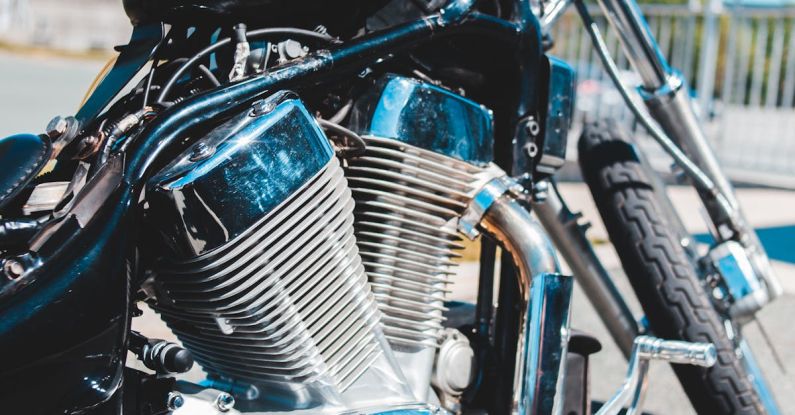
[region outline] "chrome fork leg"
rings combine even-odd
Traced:
[[[626,55],[640,76],[642,83],[641,92],[649,111],[665,132],[688,156],[713,183],[730,208],[729,217],[719,205],[716,196],[707,192],[699,192],[704,204],[719,233],[717,237],[721,240],[735,239],[743,245],[766,285],[771,300],[782,293],[781,285],[773,274],[764,250],[752,227],[746,221],[739,207],[733,188],[719,166],[717,159],[701,127],[692,105],[684,79],[671,68],[659,48],[636,2],[632,0],[598,0],[609,23],[618,35]]]

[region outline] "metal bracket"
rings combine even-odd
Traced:
[[[507,176],[503,175],[492,179],[485,184],[474,196],[458,222],[458,230],[471,239],[474,239],[480,234],[477,228],[486,212],[496,200],[506,193],[510,192],[516,196],[520,196],[524,189],[519,183]]]

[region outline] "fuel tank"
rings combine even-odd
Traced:
[[[208,19],[250,23],[255,22],[277,22],[281,25],[289,23],[304,22],[310,24],[327,23],[342,20],[349,22],[353,19],[365,17],[385,4],[385,0],[338,0],[334,1],[324,0],[123,0],[125,9],[133,24],[162,21],[169,23],[193,23],[204,22]]]

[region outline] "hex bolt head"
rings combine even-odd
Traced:
[[[176,392],[169,392],[166,404],[168,409],[173,411],[178,409],[183,406],[185,402],[184,397],[180,393]]]
[[[305,56],[307,52],[300,43],[294,40],[288,40],[283,43],[283,48],[285,56],[289,59],[294,59]]]
[[[225,392],[221,392],[217,397],[215,401],[216,406],[221,412],[226,412],[232,409],[235,405],[235,401],[234,397],[230,394]]]
[[[18,261],[14,259],[7,259],[3,265],[3,269],[6,275],[9,279],[14,280],[20,277],[24,274],[25,270],[23,264]]]

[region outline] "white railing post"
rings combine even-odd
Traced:
[[[703,16],[704,16],[701,53],[699,59],[697,85],[698,83],[697,95],[699,104],[704,115],[704,120],[708,119],[712,109],[713,98],[717,65],[719,42],[720,42],[719,17],[722,11],[722,5],[721,0],[705,0],[706,3],[703,8]]]

